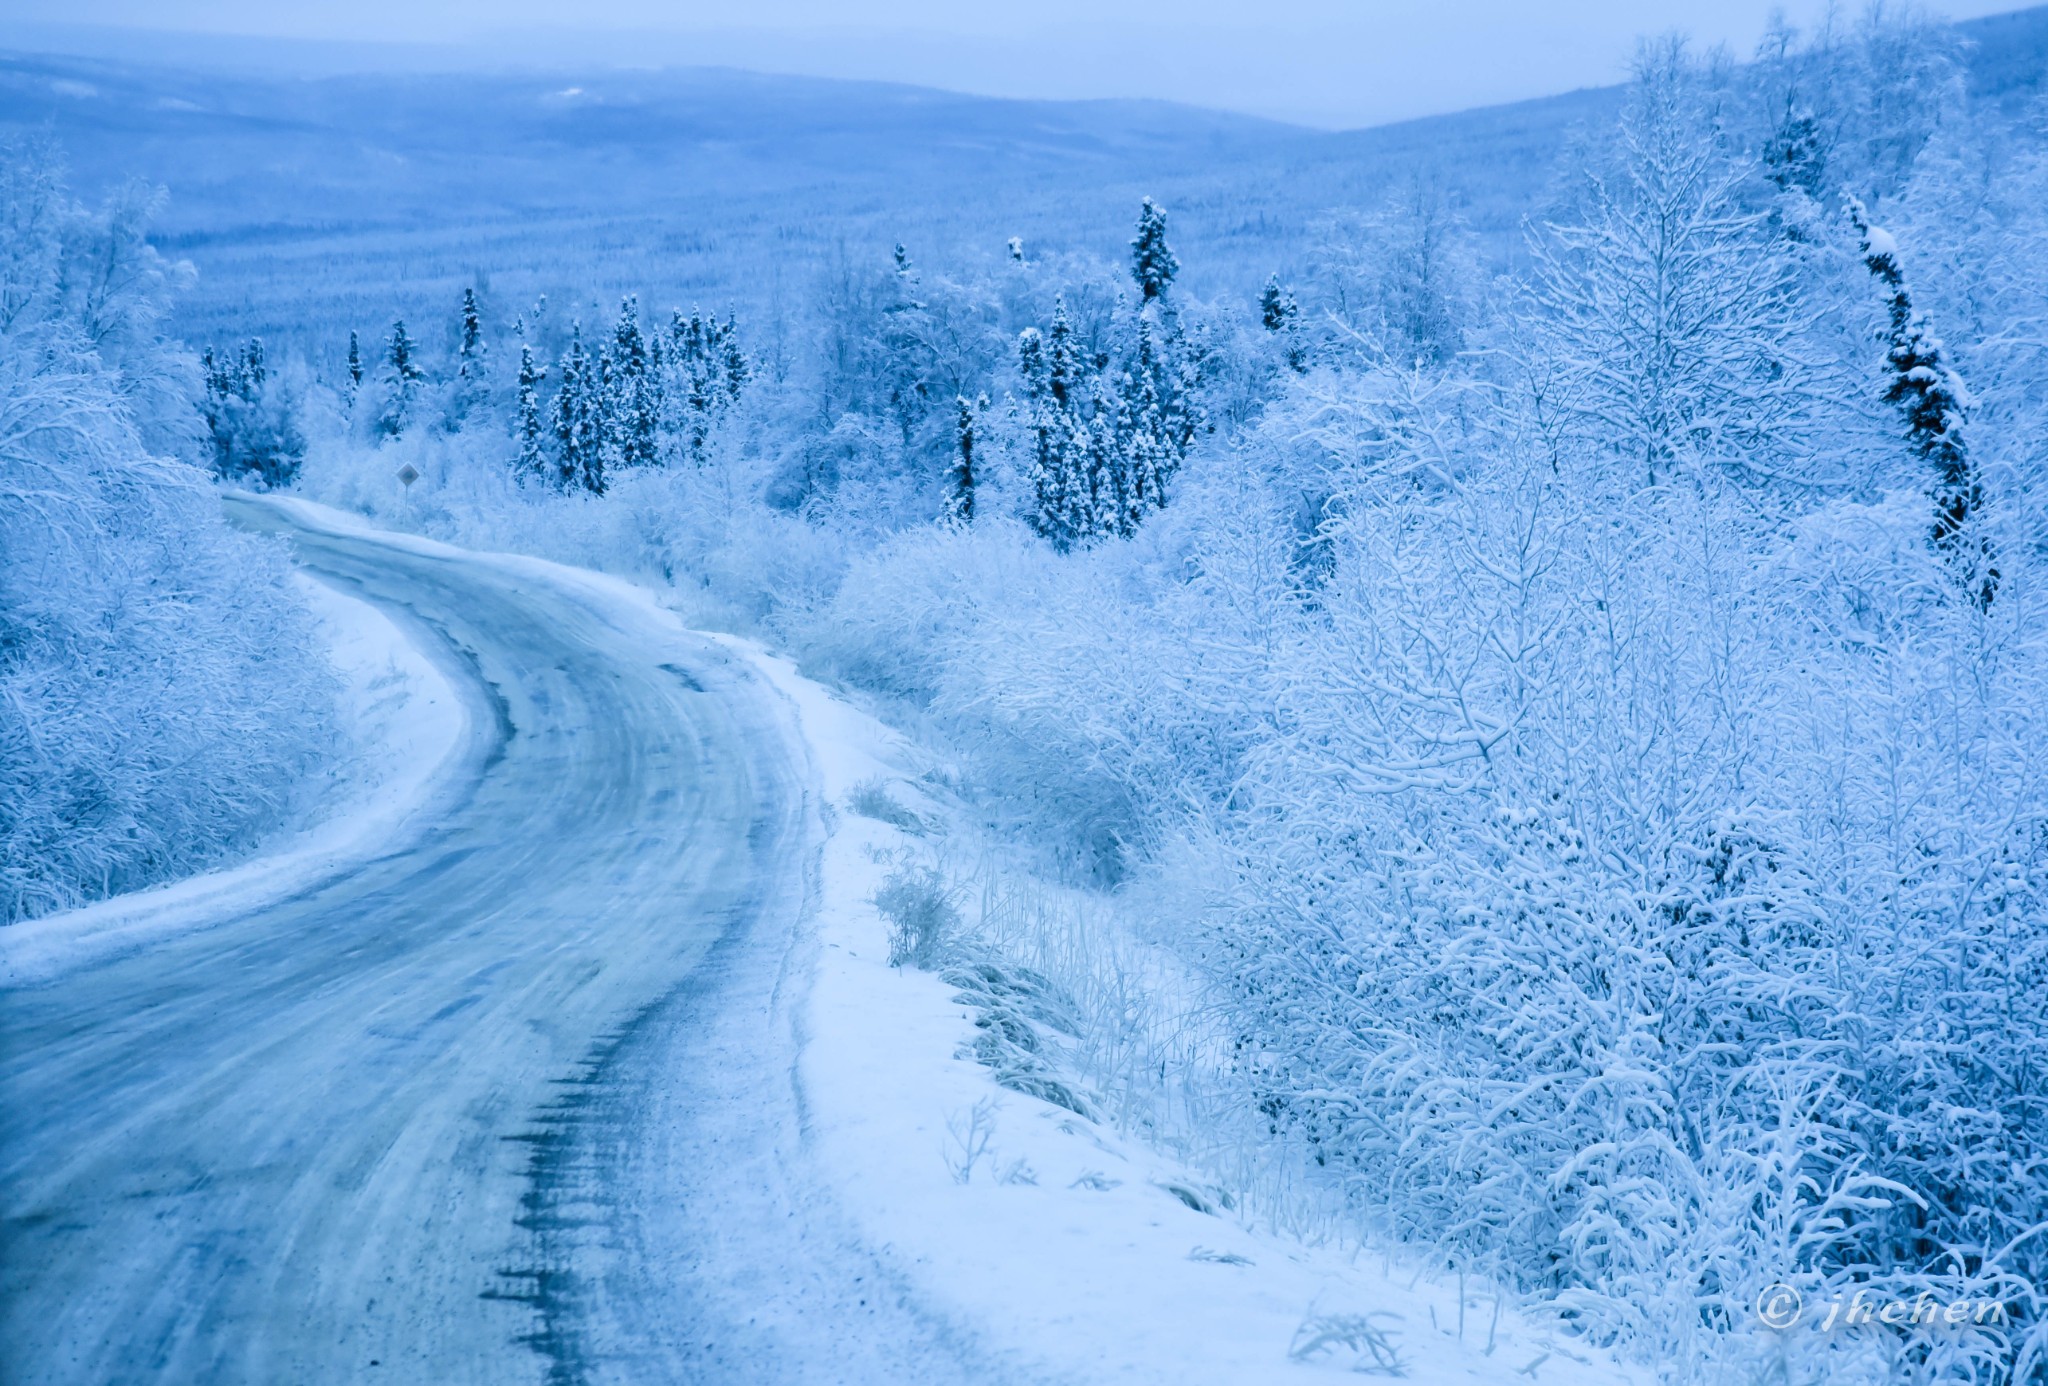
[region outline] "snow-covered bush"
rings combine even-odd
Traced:
[[[330,677],[277,545],[230,531],[200,470],[149,451],[136,414],[165,384],[147,374],[175,357],[152,333],[163,306],[153,292],[123,300],[65,294],[62,267],[81,239],[140,255],[140,227],[97,216],[69,204],[38,155],[15,145],[1,162],[9,189],[41,188],[34,205],[12,200],[0,256],[7,266],[6,321],[0,324],[0,922],[11,922],[190,872],[256,840],[289,809],[307,771],[330,747],[335,711]],[[176,433],[167,417],[157,418],[158,436]],[[154,275],[159,292],[176,276]]]
[[[960,918],[940,873],[928,867],[903,866],[890,873],[874,896],[874,904],[888,924],[890,966],[910,965],[928,971],[937,966]]]
[[[1813,614],[1869,607],[1869,596],[1814,579],[1800,539],[1761,536],[1735,499],[1681,490],[1622,499],[1585,474],[1535,475],[1511,453],[1441,500],[1352,507],[1336,528],[1333,572],[1279,664],[1275,732],[1258,747],[1221,841],[1237,855],[1241,886],[1209,947],[1239,1012],[1245,1060],[1271,1117],[1351,1186],[1360,1212],[1560,1302],[1600,1337],[1660,1341],[1689,1362],[1713,1355],[1712,1336],[1746,1327],[1755,1290],[1777,1279],[1823,1289],[1862,1276],[1909,1294],[1931,1284],[1948,1296],[2019,1267],[2004,1247],[2048,1210],[2038,1185],[2007,1215],[1968,1168],[1987,1144],[2025,1166],[2036,1141],[2022,1092],[2000,1110],[1956,1050],[1936,1064],[1925,1033],[1996,1035],[2026,1052],[2048,1035],[2048,1016],[2005,971],[2031,975],[2043,869],[2044,666],[2037,610],[2008,608],[1993,634],[1934,575],[1923,545],[1896,554],[1917,614],[1908,635],[1828,628]],[[1925,1082],[1970,1112],[1971,1138],[1908,1131]],[[1962,1029],[1962,1007],[2002,1005],[2002,1030]],[[1980,895],[1987,854],[2004,886]]]

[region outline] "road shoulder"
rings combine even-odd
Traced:
[[[964,1002],[956,978],[888,964],[888,927],[873,900],[894,865],[929,852],[932,837],[972,830],[943,822],[949,806],[918,791],[930,758],[898,733],[799,675],[791,663],[747,641],[728,638],[794,706],[827,805],[812,984],[805,1005],[800,1070],[812,1162],[836,1184],[836,1201],[934,1309],[974,1327],[994,1350],[1048,1380],[1233,1384],[1390,1369],[1421,1381],[1625,1383],[1625,1372],[1510,1306],[1497,1317],[1491,1293],[1455,1282],[1400,1254],[1312,1247],[1262,1229],[1224,1205],[1220,1191],[1149,1146],[1054,1103],[1001,1086],[975,1052],[982,1012]],[[880,783],[917,810],[892,824],[848,808]]]

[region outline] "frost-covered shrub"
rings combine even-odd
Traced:
[[[960,917],[941,874],[932,868],[904,867],[891,872],[874,896],[874,905],[888,922],[890,966],[909,965],[929,971],[938,966],[951,934],[956,930]]]
[[[1044,586],[1058,570],[1047,550],[1020,523],[994,516],[971,530],[922,528],[904,533],[853,559],[829,601],[810,611],[785,617],[784,628],[812,667],[845,681],[918,704],[928,704],[946,683],[948,669],[960,656],[966,642],[989,618],[992,608],[1032,607],[1042,599]]]
[[[810,667],[906,701],[934,719],[984,782],[1043,839],[1095,880],[1114,879],[1153,842],[1156,826],[1196,800],[1222,794],[1237,771],[1245,729],[1264,715],[1261,655],[1291,603],[1282,581],[1294,543],[1292,523],[1267,488],[1227,474],[1191,479],[1185,495],[1129,543],[1061,556],[1016,523],[995,518],[965,530],[937,527],[904,533],[854,562],[833,600],[786,628]]]
[[[1755,1291],[1783,1279],[1817,1294],[1852,1282],[1949,1299],[2040,1274],[2024,1233],[2048,1213],[2048,1186],[2025,1176],[2039,1146],[2037,1052],[2048,1031],[2039,985],[2048,749],[2039,724],[2048,689],[2038,596],[2017,594],[1988,627],[1942,582],[1923,543],[1874,543],[1887,527],[1838,510],[1786,535],[1756,524],[1739,494],[1684,489],[1623,495],[1591,470],[1532,471],[1506,449],[1440,497],[1356,495],[1329,531],[1334,556],[1313,606],[1279,646],[1275,721],[1213,843],[1237,856],[1240,887],[1207,946],[1236,1012],[1244,1070],[1276,1130],[1307,1145],[1368,1217],[1552,1298],[1596,1337],[1654,1342],[1693,1364],[1741,1352]],[[1984,1350],[1985,1337],[1924,1352]]]
[[[862,816],[897,827],[912,834],[923,834],[929,828],[925,820],[890,793],[886,782],[880,779],[870,779],[854,786],[847,800],[850,811]]]
[[[1071,1005],[1043,975],[998,959],[979,946],[953,948],[960,956],[942,972],[939,979],[955,989],[953,1000],[969,1009],[977,1034],[957,1057],[971,1057],[990,1069],[995,1082],[1092,1120],[1101,1117],[1094,1104],[1061,1075],[1057,1052],[1048,1053],[1047,1033],[1071,1038],[1077,1033]]]
[[[0,251],[7,272],[0,335],[0,922],[13,922],[195,870],[259,839],[291,806],[308,769],[330,749],[335,714],[332,681],[278,545],[230,530],[201,471],[149,452],[136,417],[163,383],[142,377],[173,352],[152,337],[163,304],[136,284],[164,291],[175,275],[122,283],[139,297],[64,294],[61,268],[78,243],[121,246],[140,264],[139,225],[116,224],[74,208],[32,154],[10,149],[0,182],[43,189],[33,206],[10,200]],[[157,419],[157,436],[176,436],[169,420]]]

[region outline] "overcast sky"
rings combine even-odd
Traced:
[[[1358,126],[1619,81],[1638,34],[1676,29],[1748,55],[1775,9],[1803,28],[1821,21],[1828,0],[1093,0],[1036,0],[975,6],[924,0],[351,0],[8,0],[15,19],[316,39],[460,45],[465,60],[725,64],[774,71],[895,80],[996,95],[1057,97],[1150,96],[1244,111],[1325,126]],[[1957,19],[2025,7],[2009,0],[1949,0],[1935,9]],[[574,32],[560,30],[566,12],[576,15]]]

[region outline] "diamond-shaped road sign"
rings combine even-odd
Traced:
[[[403,485],[408,488],[418,480],[420,474],[416,468],[409,463],[402,466],[396,475]]]

